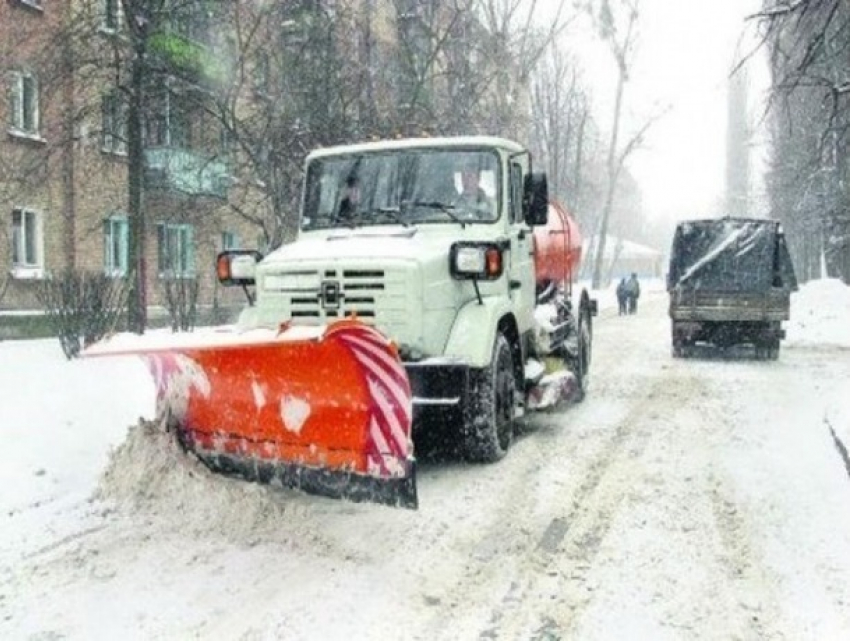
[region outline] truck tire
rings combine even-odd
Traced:
[[[577,390],[574,398],[575,402],[579,402],[583,401],[586,395],[590,376],[590,366],[592,354],[592,329],[589,311],[584,305],[580,308],[577,332],[578,332],[577,353],[570,365],[570,369],[577,379]]]
[[[675,358],[688,358],[693,353],[694,341],[692,338],[685,338],[682,334],[677,326],[677,322],[673,321],[671,330],[672,356]]]
[[[501,334],[496,335],[490,367],[470,373],[469,394],[465,405],[464,428],[464,451],[467,459],[476,462],[494,462],[504,457],[513,440],[516,387],[512,352],[507,339]]]
[[[693,349],[693,342],[678,338],[674,338],[672,345],[672,354],[674,358],[687,358],[691,356]]]
[[[780,352],[780,339],[773,339],[768,348],[768,356],[769,360],[777,360],[779,356]]]

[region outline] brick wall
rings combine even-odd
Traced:
[[[109,71],[87,70],[84,78],[61,73],[61,51],[51,51],[52,39],[62,27],[70,3],[43,2],[43,11],[20,0],[0,0],[0,80],[3,84],[0,99],[0,233],[0,265],[5,276],[11,265],[12,209],[23,206],[38,213],[42,235],[39,251],[45,274],[71,268],[104,271],[104,219],[114,213],[127,213],[127,157],[102,150],[100,96],[109,84]],[[259,230],[233,214],[223,201],[210,197],[190,198],[172,191],[147,192],[144,205],[147,221],[146,250],[148,303],[152,306],[162,305],[162,279],[157,271],[157,223],[169,221],[191,224],[194,230],[196,271],[200,282],[199,305],[221,304],[239,308],[245,302],[241,291],[223,290],[215,283],[214,258],[222,248],[222,231],[238,235],[244,247],[255,247]],[[6,72],[20,68],[39,71],[39,106],[41,125],[38,139],[8,134],[10,118]],[[19,271],[11,276],[5,295],[0,302],[0,311],[37,309],[34,292],[41,281]],[[109,49],[97,36],[88,43],[90,52]]]

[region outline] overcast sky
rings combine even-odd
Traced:
[[[732,66],[745,25],[745,18],[758,8],[759,0],[641,0],[640,33],[633,74],[626,88],[623,137],[624,141],[651,116],[669,105],[670,109],[650,130],[645,147],[630,158],[629,167],[641,186],[646,213],[651,217],[680,218],[717,215],[722,206],[725,180],[725,143],[727,76]],[[588,34],[573,33],[568,36],[569,47],[584,59],[593,88],[600,125],[607,130],[611,126],[616,71],[609,53]],[[755,68],[750,74],[755,93],[751,100],[759,101],[764,80],[762,68]],[[741,46],[752,47],[752,39]]]

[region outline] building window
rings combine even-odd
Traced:
[[[115,276],[125,276],[128,271],[128,257],[129,227],[127,218],[122,216],[112,216],[104,220],[104,267],[106,275]]]
[[[121,26],[121,0],[101,0],[101,27],[104,31],[113,32],[117,32]]]
[[[195,275],[193,232],[193,225],[183,224],[160,223],[158,227],[158,271],[161,278],[173,278],[190,277]]]
[[[118,93],[114,91],[103,95],[102,100],[102,150],[112,153],[127,154],[127,121],[125,104]]]
[[[30,135],[39,135],[39,107],[38,84],[35,76],[25,72],[11,72],[9,89],[10,97],[10,124],[13,130]]]
[[[12,210],[12,259],[13,275],[17,277],[36,277],[41,275],[42,261],[42,234],[40,217],[37,212],[22,208],[17,208]]]
[[[222,249],[224,250],[239,249],[240,242],[238,236],[232,232],[226,231],[222,233]]]
[[[147,146],[154,147],[192,148],[193,140],[192,123],[199,120],[203,113],[191,98],[178,96],[164,88],[151,94],[149,98],[149,113],[146,118],[144,139]]]

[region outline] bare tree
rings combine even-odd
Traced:
[[[549,180],[550,193],[571,210],[583,228],[592,228],[597,222],[591,202],[594,196],[590,192],[589,168],[594,164],[590,157],[598,152],[597,134],[590,108],[590,102],[578,61],[553,44],[547,54],[539,63],[532,82],[532,148],[536,156],[546,169]]]
[[[624,93],[637,36],[637,25],[639,0],[620,0],[617,9],[612,9],[610,0],[602,0],[596,17],[601,37],[607,42],[616,66],[617,74],[613,115],[606,162],[607,176],[606,194],[596,238],[595,254],[593,259],[592,288],[599,288],[602,281],[605,246],[618,178],[624,162],[639,140],[638,136],[633,137],[623,149],[619,148],[620,125]]]
[[[803,279],[818,275],[821,251],[828,275],[850,283],[850,198],[847,156],[850,139],[850,54],[847,35],[850,24],[850,6],[843,0],[765,0],[762,11],[751,17],[759,26],[770,55],[772,78],[772,99],[771,103],[773,150],[768,187],[774,214],[787,226],[792,251]]]
[[[530,20],[539,9],[516,1],[460,0],[445,3],[392,0],[395,33],[387,34],[386,12],[379,14],[377,3],[367,0],[360,3],[336,3],[332,6],[313,2],[233,4],[223,16],[221,29],[229,32],[231,80],[212,101],[212,113],[226,131],[230,142],[229,162],[239,180],[232,188],[231,208],[263,231],[267,244],[274,247],[294,233],[304,155],[314,147],[397,135],[485,133],[514,136],[523,131],[528,105],[520,99],[536,61],[570,17],[560,10],[554,23],[542,31]]]

